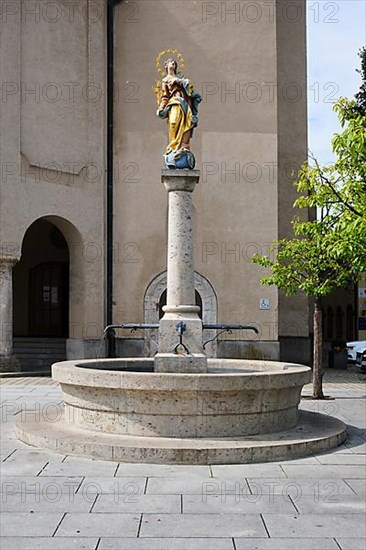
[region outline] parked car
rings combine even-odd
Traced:
[[[366,340],[362,340],[358,341],[348,342],[347,344],[348,362],[352,364],[356,364],[361,363],[361,357],[363,352],[366,352]]]
[[[366,351],[362,351],[364,352],[357,352],[356,361],[356,366],[358,367],[363,371],[361,372],[366,372]]]

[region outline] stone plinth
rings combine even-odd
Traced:
[[[12,284],[12,273],[13,267],[20,258],[12,256],[0,256],[0,328],[1,332],[0,337],[0,372],[15,372],[20,370],[19,364],[16,358],[12,353],[13,349],[13,307]]]
[[[199,181],[200,172],[196,170],[162,170],[162,181],[168,193],[168,235],[167,258],[167,304],[163,307],[164,315],[160,322],[159,335],[159,348],[155,360],[155,372],[178,372],[201,373],[207,372],[207,357],[203,351],[202,328],[202,322],[199,316],[199,308],[195,302],[194,266],[193,251],[193,215],[192,194],[196,185]],[[183,327],[181,334],[179,332],[179,325]]]

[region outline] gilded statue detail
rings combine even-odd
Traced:
[[[169,130],[168,136],[169,142],[164,155],[165,164],[168,168],[177,169],[193,169],[195,165],[195,158],[190,149],[190,142],[194,129],[198,123],[198,106],[202,99],[200,94],[194,90],[193,84],[189,79],[178,73],[178,63],[176,59],[169,58],[164,65],[166,75],[155,89],[158,105],[157,116],[162,119],[167,119]]]

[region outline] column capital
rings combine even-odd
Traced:
[[[200,170],[183,170],[165,169],[161,169],[161,180],[165,187],[168,192],[173,191],[178,191],[193,192],[194,188],[199,181],[200,175]]]
[[[0,254],[0,266],[7,266],[12,267],[20,260],[20,256],[6,255]]]

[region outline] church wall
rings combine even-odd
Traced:
[[[307,158],[307,110],[306,47],[305,4],[303,0],[290,1],[286,0],[280,2],[277,12],[277,33],[276,37],[278,82],[277,92],[278,108],[278,238],[291,237],[292,233],[291,220],[295,213],[306,217],[308,213],[304,211],[294,211],[292,206],[298,195],[294,183],[298,171],[303,163]],[[292,297],[285,297],[283,293],[279,293],[279,309],[278,313],[279,335],[281,346],[281,359],[286,360],[296,360],[307,361],[309,356],[309,311],[307,298],[302,294]]]
[[[71,266],[70,339],[82,339],[87,334],[100,335],[104,322],[104,233],[106,62],[106,25],[104,0],[73,3],[72,12],[64,2],[22,1],[7,2],[7,12],[2,12],[1,49],[1,75],[3,84],[1,107],[1,253],[20,255],[24,235],[29,226],[38,218],[46,218],[55,223],[63,233],[69,245]]]
[[[228,336],[218,344],[218,355],[249,353],[274,358],[279,356],[278,338],[288,341],[306,340],[308,329],[307,300],[279,298],[276,288],[259,286],[262,269],[249,261],[254,253],[268,253],[271,241],[288,233],[294,195],[290,177],[283,177],[283,168],[292,162],[298,165],[306,155],[305,17],[294,23],[292,11],[282,11],[286,1],[259,4],[247,1],[208,2],[189,0],[136,0],[116,6],[115,80],[114,263],[114,322],[144,322],[144,295],[151,281],[166,269],[167,195],[159,179],[168,126],[155,115],[157,104],[151,88],[160,77],[155,66],[158,53],[170,47],[184,54],[185,72],[203,96],[199,125],[191,142],[202,178],[194,194],[195,222],[195,270],[208,279],[217,296],[217,321],[221,323],[252,323],[260,329],[260,342],[250,333]],[[89,340],[97,341],[105,322],[105,268],[106,70],[106,1],[96,0],[73,3],[72,14],[64,1],[51,2],[54,11],[44,11],[47,1],[13,0],[14,7],[1,31],[1,75],[5,85],[1,105],[1,232],[2,252],[19,255],[24,234],[33,221],[43,217],[56,224],[69,243],[71,268],[70,335],[68,347],[70,358],[89,352]],[[295,103],[282,94],[288,83],[295,81],[305,93]],[[269,309],[259,309],[262,298],[269,301]],[[296,0],[295,4],[304,11],[304,2]],[[131,347],[142,350],[141,340]]]
[[[279,325],[281,336],[305,336],[307,332],[307,300],[296,299],[284,302],[279,313],[277,288],[259,286],[259,279],[263,271],[249,261],[254,253],[267,253],[271,242],[288,231],[294,197],[291,184],[277,174],[286,163],[302,163],[306,155],[305,23],[303,15],[297,24],[281,22],[282,12],[276,14],[278,3],[266,3],[256,15],[252,2],[208,2],[151,0],[118,5],[116,31],[116,84],[118,92],[115,133],[115,161],[118,178],[116,197],[119,213],[115,220],[115,233],[118,238],[118,260],[115,265],[115,319],[120,322],[143,322],[143,295],[151,280],[166,267],[166,193],[160,182],[160,170],[163,166],[162,157],[167,138],[167,125],[155,116],[157,106],[151,87],[161,76],[156,72],[155,62],[159,52],[168,48],[176,49],[185,56],[185,72],[204,97],[199,111],[200,122],[191,143],[202,176],[194,194],[195,216],[195,269],[210,281],[218,297],[218,323],[254,323],[260,328],[260,340],[273,343],[271,351],[262,349],[265,356],[278,357]],[[225,352],[231,347],[233,354],[243,345],[238,340],[256,338],[249,333],[231,336],[232,343],[225,341],[221,347]],[[295,105],[286,99],[288,81],[301,86],[302,96]],[[269,300],[269,309],[259,309],[261,298]]]

